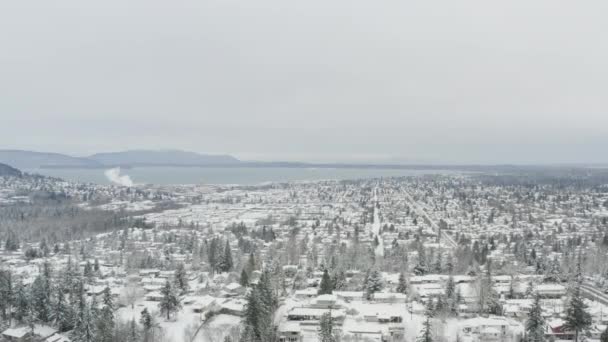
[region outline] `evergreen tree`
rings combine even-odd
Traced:
[[[450,275],[446,284],[445,296],[448,298],[453,298],[455,294],[456,286],[454,279],[452,275]]]
[[[274,291],[270,282],[270,274],[267,268],[262,273],[258,282],[247,295],[247,302],[245,310],[245,317],[244,321],[245,325],[242,341],[253,342],[263,342],[273,340],[274,332],[273,319],[273,315],[279,302],[274,294]]]
[[[377,270],[372,270],[369,275],[366,286],[366,298],[369,300],[373,299],[373,294],[383,289],[382,278],[380,272]]]
[[[347,283],[346,276],[344,271],[341,270],[335,274],[333,278],[333,286],[334,290],[342,290],[346,289],[347,285]]]
[[[219,268],[221,272],[228,272],[232,270],[233,266],[233,262],[232,255],[230,247],[229,242],[227,239],[226,242],[224,250],[222,254],[221,259],[219,264]]]
[[[426,304],[425,310],[425,314],[426,316],[431,318],[435,317],[436,311],[436,306],[433,298],[429,298]]]
[[[14,296],[14,290],[12,277],[12,273],[8,270],[0,270],[0,309],[3,322],[4,321],[8,321],[10,326],[11,313],[13,304]]]
[[[561,266],[556,256],[551,263],[549,267],[549,269],[547,273],[544,277],[544,282],[560,282],[562,278],[562,275]]]
[[[333,283],[331,279],[327,270],[326,268],[323,273],[323,274],[318,293],[319,295],[328,294],[332,294],[333,292]]]
[[[272,312],[275,310],[278,304],[278,299],[276,298],[273,286],[271,282],[271,277],[269,269],[265,269],[262,273],[259,281],[257,285],[261,295],[261,298],[265,306],[267,311]]]
[[[333,324],[333,319],[331,316],[331,311],[322,315],[320,319],[319,334],[319,342],[337,342],[338,340],[335,335],[333,328],[334,322]]]
[[[485,276],[481,274],[478,283],[478,308],[480,314],[489,314],[502,315],[502,306],[500,302],[498,293],[493,289],[493,283],[491,269],[491,262],[492,261],[488,260],[486,266],[486,271]]]
[[[592,321],[591,315],[587,311],[587,306],[584,302],[580,290],[580,284],[577,284],[573,289],[571,295],[570,301],[567,307],[564,328],[572,330],[575,332],[575,341],[578,341],[578,337],[581,331],[585,330],[591,325]]]
[[[152,328],[153,323],[153,319],[149,312],[147,308],[144,308],[141,313],[139,322],[143,325],[144,330],[148,330]]]
[[[439,295],[438,297],[437,295],[437,301],[435,305],[435,312],[440,312],[440,313],[448,311],[449,307],[450,308],[445,296],[443,296]]]
[[[527,286],[526,289],[525,294],[526,298],[528,298],[532,297],[534,290],[534,283],[531,281],[529,281]]]
[[[440,249],[437,254],[436,260],[433,266],[433,271],[438,274],[442,273],[443,268],[442,263],[442,253]]]
[[[252,342],[256,342],[261,341],[261,332],[259,326],[259,321],[261,317],[262,313],[261,311],[262,307],[262,303],[260,298],[260,294],[257,286],[255,286],[247,295],[246,299],[247,301],[244,314],[245,329],[243,333],[243,341]]]
[[[159,308],[162,315],[166,315],[166,319],[169,320],[171,313],[175,312],[181,308],[181,303],[179,298],[173,289],[170,282],[168,280],[164,286],[161,290],[162,298],[159,304]]]
[[[47,243],[46,238],[43,238],[41,242],[39,247],[41,253],[45,258],[49,256],[50,250]]]
[[[240,276],[239,283],[241,286],[245,287],[249,286],[249,278],[247,273],[245,269],[246,268],[243,268]]]
[[[36,319],[41,322],[50,322],[50,294],[48,291],[46,279],[43,275],[38,275],[35,279],[31,286],[31,300],[32,308],[35,314]]]
[[[57,292],[56,297],[51,314],[51,319],[55,326],[62,332],[68,331],[73,328],[73,322],[74,318],[70,306],[66,303],[64,294],[62,290],[58,288]]]
[[[180,289],[182,293],[188,292],[187,291],[189,287],[186,271],[183,263],[179,263],[175,271],[174,275],[174,279],[176,287]]]
[[[102,303],[103,305],[100,313],[98,317],[97,326],[97,341],[104,342],[112,342],[113,338],[113,333],[115,324],[114,321],[114,307],[111,292],[109,287],[106,287],[103,292],[102,299]]]
[[[95,321],[95,323],[100,314],[100,311],[97,298],[96,296],[92,296],[89,307],[90,309],[90,313],[92,317]]]
[[[516,277],[515,279],[512,275],[509,284],[509,290],[507,296],[508,299],[515,299],[515,295]]]
[[[24,322],[30,330],[30,334],[32,334],[33,335],[35,327],[35,325],[37,321],[36,314],[33,309],[33,306],[30,305],[28,308],[28,312],[24,317]]]
[[[83,273],[84,277],[89,278],[89,279],[93,277],[93,270],[92,266],[88,260],[85,265]]]
[[[249,255],[249,258],[247,264],[247,272],[249,276],[251,276],[253,271],[257,270],[256,269],[256,265],[255,258],[253,253],[252,251]]]
[[[129,342],[139,342],[140,340],[140,333],[136,322],[135,319],[132,319],[129,324],[129,330],[127,340]]]
[[[11,230],[9,230],[7,234],[7,237],[5,243],[5,250],[10,251],[17,251],[19,248],[20,244],[18,236]]]
[[[153,317],[152,317],[147,308],[144,308],[141,312],[140,319],[139,321],[143,328],[143,341],[146,342],[150,340],[150,335],[154,325]]]
[[[212,238],[210,242],[209,243],[209,248],[207,249],[209,266],[210,264],[212,272],[212,273],[215,272],[219,258],[217,246],[218,242],[216,238]]]
[[[418,252],[418,262],[415,266],[413,270],[414,274],[419,275],[424,275],[428,273],[429,272],[427,263],[426,262],[426,255],[423,249],[419,247]]]
[[[95,341],[95,331],[96,329],[94,319],[91,308],[86,304],[82,307],[82,311],[77,314],[77,318],[70,336],[73,342],[91,342]]]
[[[16,320],[20,323],[24,323],[30,311],[30,303],[26,289],[20,279],[16,284],[13,303],[14,305],[14,316]]]
[[[80,278],[74,284],[72,291],[72,298],[71,303],[74,307],[74,310],[76,314],[75,319],[78,320],[78,319],[83,320],[83,314],[87,305],[85,295],[84,284]]]
[[[74,278],[76,274],[72,260],[71,255],[68,259],[66,266],[63,272],[63,277],[61,287],[64,289],[68,290],[72,290],[74,286]]]
[[[423,329],[422,327],[421,335],[418,337],[417,342],[433,342],[432,331],[431,321],[431,317],[427,315],[427,316],[423,324]]]
[[[398,293],[407,294],[407,284],[405,276],[403,272],[399,274],[398,285],[396,289],[396,290]]]
[[[526,323],[526,332],[527,338],[526,342],[544,342],[545,338],[544,334],[545,324],[544,319],[542,315],[542,309],[540,303],[540,298],[538,294],[536,294],[534,300],[534,304],[528,316]]]

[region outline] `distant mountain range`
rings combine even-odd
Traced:
[[[64,154],[18,150],[0,150],[0,162],[22,169],[45,168],[103,168],[120,166],[121,167],[150,166],[229,166],[241,163],[238,159],[228,155],[211,155],[175,150],[133,150],[121,152],[98,153],[87,157],[75,157]]]
[[[153,166],[157,165],[161,166],[165,165],[178,166],[220,165],[228,165],[241,163],[235,157],[228,155],[212,155],[176,150],[163,150],[159,151],[145,150],[130,150],[132,151],[101,153],[95,154],[87,158],[104,165],[148,166]]]
[[[80,169],[84,168],[141,167],[169,166],[180,167],[238,167],[261,168],[325,168],[348,169],[398,169],[421,170],[452,170],[481,172],[494,171],[514,171],[524,169],[542,169],[552,166],[532,165],[511,165],[431,164],[404,164],[400,163],[392,164],[358,163],[317,163],[273,161],[269,162],[251,161],[242,161],[230,155],[221,155],[203,154],[178,150],[131,150],[120,152],[99,153],[86,157],[75,157],[64,154],[18,150],[0,150],[0,162],[20,169],[57,168],[65,168]],[[576,168],[581,166],[571,165],[566,167]]]
[[[102,165],[95,161],[87,158],[74,157],[62,154],[56,153],[39,152],[16,150],[0,150],[0,163],[4,163],[20,169],[61,166],[62,167],[101,167]]]

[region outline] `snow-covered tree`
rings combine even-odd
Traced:
[[[74,329],[71,331],[70,336],[73,342],[91,342],[95,341],[96,328],[95,323],[95,318],[92,313],[92,308],[85,303],[84,307],[82,309],[76,316],[76,320],[74,325]]]
[[[245,309],[244,327],[242,341],[252,342],[256,342],[272,340],[274,334],[273,315],[276,309],[278,302],[275,296],[274,291],[270,282],[270,272],[265,268],[258,282],[249,292],[247,296],[247,303]]]
[[[51,320],[58,329],[62,332],[68,331],[72,329],[74,321],[74,317],[72,309],[65,300],[65,296],[62,290],[58,289],[55,298],[51,312]]]
[[[586,330],[591,325],[592,321],[591,315],[587,311],[587,306],[583,300],[580,289],[580,284],[578,284],[572,289],[570,301],[567,307],[564,327],[575,332],[575,341],[577,342],[580,332]]]
[[[87,259],[83,272],[84,277],[91,279],[93,276],[94,275],[93,268],[90,262]]]
[[[13,304],[14,308],[14,316],[16,320],[20,323],[24,323],[26,318],[30,311],[30,301],[28,297],[28,294],[24,285],[19,279],[15,287]]]
[[[140,331],[134,318],[129,322],[128,331],[127,342],[139,342],[141,337]]]
[[[327,270],[328,269],[325,269],[322,277],[318,293],[319,295],[328,294],[332,294],[333,292],[333,283],[331,279]]]
[[[14,298],[14,289],[12,277],[12,274],[10,270],[0,270],[0,308],[2,319],[10,324],[11,318],[11,314]]]
[[[174,273],[174,281],[177,288],[183,293],[187,292],[189,286],[186,272],[185,267],[183,263],[179,263],[176,268],[176,269]]]
[[[545,342],[545,323],[544,319],[542,315],[542,309],[540,303],[540,298],[538,294],[534,297],[534,304],[529,314],[525,325],[527,338],[526,342]]]
[[[103,292],[102,303],[102,307],[99,315],[97,319],[97,341],[102,342],[112,342],[113,338],[113,333],[115,324],[114,321],[114,306],[110,288],[106,287]]]
[[[250,286],[249,285],[249,277],[245,268],[243,268],[239,279],[239,284],[244,287]]]
[[[331,316],[331,311],[326,313],[321,316],[319,324],[319,342],[337,342],[338,339],[334,330],[334,324],[333,319]]]
[[[342,290],[346,289],[347,285],[346,275],[344,271],[340,270],[341,271],[336,272],[332,278],[333,278],[333,286],[334,290]]]
[[[50,294],[48,291],[46,278],[42,275],[38,275],[35,279],[31,286],[31,304],[36,316],[35,316],[38,321],[43,322],[50,322],[50,313],[51,309],[50,304]]]
[[[220,258],[219,265],[218,269],[222,272],[228,272],[232,270],[233,266],[233,262],[231,249],[228,240],[226,240],[225,247],[223,252]]]
[[[427,316],[423,324],[423,327],[421,332],[417,339],[417,342],[433,342],[432,330],[431,317]]]
[[[151,339],[152,330],[154,326],[154,320],[152,316],[149,312],[147,308],[144,308],[141,312],[139,322],[142,325],[143,329],[143,341],[146,342],[150,341]]]
[[[373,297],[374,293],[375,293],[379,291],[383,289],[382,277],[379,271],[375,269],[370,272],[366,282],[366,298],[370,301]]]
[[[181,304],[180,299],[176,293],[171,285],[171,283],[167,280],[164,286],[161,290],[162,297],[159,306],[160,311],[161,315],[166,315],[166,319],[169,320],[172,313],[176,312],[181,308]]]
[[[418,263],[415,265],[413,270],[414,274],[419,275],[424,275],[428,273],[429,272],[429,268],[426,261],[426,254],[422,248],[418,248]]]
[[[398,286],[397,286],[396,290],[398,293],[407,294],[407,282],[404,273],[400,273],[398,280]]]

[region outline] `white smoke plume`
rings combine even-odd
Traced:
[[[105,175],[112,183],[123,186],[132,187],[134,184],[130,177],[127,175],[120,175],[120,171],[121,171],[119,167],[109,169],[104,172]]]

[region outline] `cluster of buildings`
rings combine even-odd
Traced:
[[[59,242],[62,250],[43,259],[29,259],[24,256],[25,247],[38,248],[38,243],[28,243],[15,253],[0,249],[2,265],[9,268],[27,284],[31,283],[45,261],[58,271],[73,261],[83,270],[91,265],[99,265],[87,283],[86,291],[91,296],[99,295],[108,285],[120,304],[116,316],[123,320],[137,319],[144,307],[156,313],[165,282],[174,282],[176,265],[185,265],[188,288],[181,296],[182,307],[173,321],[158,320],[169,339],[176,341],[183,339],[183,331],[200,326],[194,340],[204,341],[224,337],[241,328],[249,287],[241,281],[243,269],[247,271],[249,284],[255,284],[261,269],[268,267],[278,270],[273,281],[280,304],[273,319],[281,342],[317,342],[321,316],[329,313],[343,341],[414,341],[422,328],[429,305],[445,295],[448,282],[453,280],[459,301],[451,314],[433,318],[434,333],[445,341],[520,341],[534,294],[541,296],[547,337],[567,340],[573,332],[563,329],[564,312],[568,299],[568,278],[548,278],[548,265],[556,259],[560,274],[567,275],[573,264],[573,251],[587,256],[583,265],[587,274],[602,274],[607,264],[602,262],[601,241],[606,233],[608,212],[606,193],[573,189],[559,190],[543,184],[533,188],[488,184],[469,176],[453,175],[336,182],[332,181],[276,184],[260,186],[167,186],[128,191],[124,188],[102,187],[96,190],[111,199],[102,202],[83,200],[83,207],[112,211],[132,211],[152,228],[135,228],[99,234],[83,240]],[[606,325],[602,277],[587,278],[586,285],[596,291],[587,293],[593,325],[589,332],[590,339],[597,338]],[[479,314],[480,280],[488,270],[488,259],[492,265],[491,285],[502,307],[502,315]],[[233,260],[230,272],[219,273],[210,262],[210,242],[214,239],[227,244]],[[344,272],[344,284],[330,294],[318,295],[324,269],[333,275]],[[362,284],[371,269],[380,271],[382,287],[370,298]],[[89,197],[89,190],[65,183],[65,191],[82,199]],[[6,340],[17,340],[21,327],[10,327],[4,332]],[[406,277],[407,291],[398,290],[400,274]],[[175,205],[158,209],[158,203],[169,201]],[[16,198],[14,191],[2,198]],[[64,244],[71,246],[66,254]]]

